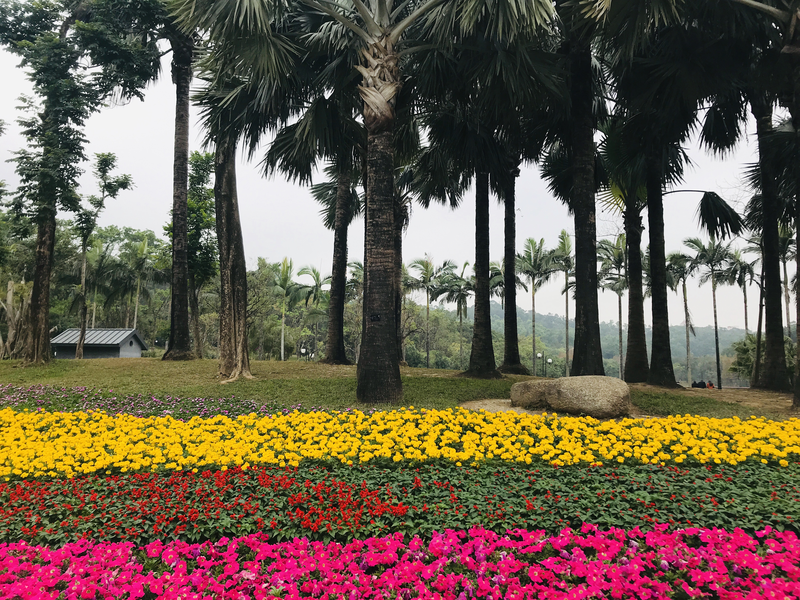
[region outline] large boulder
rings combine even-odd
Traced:
[[[534,380],[513,384],[511,391],[512,406],[528,408],[549,408],[557,412],[588,415],[597,418],[609,418],[629,415],[631,409],[629,388],[625,382],[616,378],[600,376],[580,376],[547,380]]]

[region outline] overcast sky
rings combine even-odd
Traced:
[[[147,89],[144,102],[135,100],[123,106],[110,106],[91,117],[87,125],[88,155],[100,152],[115,152],[120,172],[131,174],[136,187],[108,203],[100,218],[100,226],[114,225],[153,230],[161,236],[171,208],[174,89],[169,78],[169,64],[165,64],[161,81]],[[238,167],[238,189],[246,256],[250,269],[254,267],[259,256],[275,262],[286,256],[293,259],[296,271],[309,264],[326,274],[331,272],[333,234],[322,226],[318,209],[307,188],[286,182],[279,177],[265,179],[259,174],[258,159],[249,164],[240,156]],[[474,260],[474,197],[471,191],[458,211],[436,206],[427,210],[415,205],[403,242],[404,263],[429,254],[437,264],[449,259],[460,265]],[[525,238],[545,239],[547,247],[554,247],[562,228],[573,234],[573,223],[564,206],[550,195],[535,166],[524,167],[517,183],[517,248],[521,248]],[[746,142],[726,158],[714,158],[693,145],[688,149],[694,165],[688,169],[685,182],[677,188],[714,190],[740,211],[751,194],[741,181],[742,166],[756,161],[755,125],[748,122]],[[4,75],[0,93],[0,118],[7,123],[7,132],[0,140],[0,177],[12,192],[17,182],[13,164],[6,162],[24,143],[17,124],[19,97],[32,91],[16,56],[0,50],[0,71]],[[695,216],[700,194],[684,193],[665,196],[666,252],[686,250],[682,243],[686,237],[701,236]],[[744,327],[742,294],[738,288],[722,287],[718,291],[719,321],[720,327]],[[688,295],[695,326],[713,325],[710,284],[700,288],[697,280],[690,282]],[[564,315],[563,281],[558,277],[537,294],[537,312]],[[493,198],[491,206],[491,260],[501,260],[503,250],[503,210]],[[598,213],[598,237],[612,237],[623,231],[620,215]],[[359,220],[350,227],[349,259],[363,259],[363,221]],[[600,321],[617,321],[616,296],[610,292],[600,292]],[[683,323],[682,301],[670,291],[670,324]],[[757,287],[748,290],[750,328],[755,328],[757,313]],[[193,115],[190,150],[201,150],[202,133]],[[96,193],[88,164],[80,191],[85,195]],[[518,304],[530,311],[530,295],[519,289]],[[646,301],[646,321],[650,323],[649,299]],[[574,305],[571,301],[570,315],[574,317]],[[628,320],[626,302],[623,320]],[[743,247],[744,243],[738,239],[734,244]]]

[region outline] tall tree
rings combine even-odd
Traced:
[[[570,373],[569,346],[569,301],[570,277],[574,275],[574,262],[572,252],[572,245],[570,237],[566,230],[562,230],[559,236],[559,242],[554,251],[554,259],[559,266],[559,270],[564,273],[565,281],[563,292],[565,299],[565,376],[569,377]]]
[[[614,242],[607,240],[601,240],[598,244],[598,258],[601,264],[599,274],[601,286],[614,292],[618,298],[618,323],[619,345],[619,378],[624,380],[623,333],[623,324],[622,317],[623,313],[622,300],[624,291],[627,287],[627,275],[624,271],[626,264],[626,243],[624,235],[618,235]]]
[[[459,368],[464,369],[463,352],[463,320],[467,315],[467,302],[474,289],[474,283],[471,278],[465,276],[469,263],[465,262],[459,274],[453,270],[443,275],[440,284],[434,292],[433,299],[437,299],[441,297],[448,303],[455,303],[456,307],[456,313],[459,319]]]
[[[687,383],[692,384],[691,365],[690,333],[695,336],[695,333],[689,310],[687,288],[686,284],[687,280],[694,272],[698,265],[687,255],[677,252],[672,252],[667,257],[668,264],[667,269],[672,285],[672,289],[677,292],[677,288],[680,283],[684,309]]]
[[[31,323],[25,357],[26,363],[42,363],[50,360],[49,300],[56,226],[56,213],[59,208],[71,211],[78,210],[79,197],[76,188],[81,162],[85,160],[83,128],[86,119],[101,107],[105,99],[115,92],[124,98],[141,97],[140,89],[157,69],[157,49],[155,44],[136,36],[125,35],[120,22],[108,19],[109,11],[93,11],[84,3],[61,2],[43,3],[7,2],[0,6],[0,43],[19,55],[33,85],[34,92],[41,102],[41,108],[35,108],[32,100],[26,102],[31,116],[20,120],[29,148],[18,152],[14,159],[21,182],[12,204],[12,210],[19,214],[28,213],[37,226],[37,250],[31,302]]]
[[[554,259],[554,251],[546,250],[543,237],[539,242],[532,238],[527,238],[523,247],[523,253],[517,255],[518,272],[528,280],[531,293],[532,333],[532,373],[536,374],[536,311],[535,296],[536,292],[544,283],[548,282],[557,269],[557,264]]]
[[[293,261],[285,257],[281,263],[272,286],[274,293],[279,296],[281,307],[281,342],[280,355],[281,361],[285,361],[285,332],[286,312],[292,308],[301,298],[302,287],[293,280],[294,274]]]
[[[76,214],[75,225],[80,237],[81,245],[80,319],[80,332],[76,347],[75,359],[82,359],[88,318],[88,305],[86,291],[87,267],[87,251],[90,237],[94,231],[99,214],[105,206],[106,199],[116,198],[120,191],[130,189],[133,184],[131,175],[123,175],[113,176],[112,172],[116,166],[116,155],[109,153],[95,154],[96,163],[93,170],[100,192],[100,196],[89,196],[88,201],[91,208],[81,207]]]
[[[712,238],[707,245],[698,238],[689,238],[684,240],[684,244],[696,253],[692,260],[698,269],[704,270],[701,275],[700,284],[711,281],[715,336],[715,345],[717,376],[717,387],[721,389],[721,367],[719,345],[716,290],[720,277],[724,280],[724,274],[729,265],[731,253],[729,244],[721,244]]]
[[[743,295],[744,317],[745,334],[749,334],[748,318],[747,286],[752,284],[756,278],[755,266],[757,261],[747,261],[740,249],[733,249],[729,263],[729,267],[725,273],[725,279],[730,283],[738,286],[741,290]]]
[[[426,348],[426,368],[430,368],[430,303],[433,295],[434,297],[441,284],[443,278],[452,273],[455,268],[455,264],[450,261],[445,261],[441,266],[436,267],[432,259],[427,254],[424,258],[413,260],[409,267],[418,273],[418,277],[412,279],[412,289],[424,290],[426,298],[425,344]]]

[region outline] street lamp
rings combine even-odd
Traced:
[[[305,347],[301,347],[300,351],[303,358],[306,358],[306,353],[307,351]]]
[[[547,375],[547,366],[552,364],[553,360],[550,358],[548,358],[545,365],[545,378]]]
[[[537,360],[541,360],[543,356],[541,352],[540,352],[536,354],[536,356]],[[543,366],[541,370],[543,371]]]

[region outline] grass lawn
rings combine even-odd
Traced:
[[[251,368],[255,378],[222,385],[216,375],[217,364],[215,360],[180,362],[166,362],[153,358],[135,359],[57,360],[45,367],[22,367],[19,361],[0,361],[0,383],[24,387],[40,384],[67,388],[80,387],[93,388],[102,395],[198,398],[236,398],[283,408],[296,406],[338,409],[351,408],[372,408],[356,403],[356,366],[333,366],[297,361],[252,361]],[[794,416],[788,409],[791,400],[789,395],[770,395],[768,401],[751,401],[755,393],[747,390],[721,390],[717,393],[699,394],[686,390],[672,390],[634,385],[631,389],[632,402],[641,413],[649,415],[694,414],[706,416],[747,418],[753,415],[779,420]],[[459,377],[458,371],[402,368],[405,404],[423,408],[448,408],[473,400],[509,398],[511,385],[530,377],[507,376],[499,380],[482,380]]]

